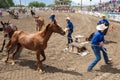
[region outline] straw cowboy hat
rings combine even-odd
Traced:
[[[106,16],[107,15],[103,14],[102,13],[101,18],[105,18]]]
[[[51,15],[56,15],[53,13],[51,13]]]
[[[98,30],[104,30],[108,27],[104,25],[106,24],[99,24],[101,25],[97,25],[96,28]]]
[[[70,17],[67,17],[66,20],[70,20]]]

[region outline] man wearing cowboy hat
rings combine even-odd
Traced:
[[[96,29],[99,31],[95,32],[92,38],[90,44],[91,42],[91,46],[95,56],[95,58],[92,62],[88,67],[88,71],[91,71],[96,64],[101,60],[101,56],[100,51],[102,51],[104,59],[106,64],[111,64],[111,63],[106,52],[106,49],[102,46],[104,46],[104,40],[105,42],[104,37],[104,33],[103,35],[104,30],[108,27],[103,24],[99,24],[101,25],[97,25]]]
[[[98,23],[98,25],[101,24],[106,24],[104,25],[108,27],[104,30],[103,34],[106,35],[110,24],[109,24],[108,20],[107,20],[105,15],[103,14],[101,17],[102,19],[98,21],[97,25]]]
[[[68,17],[66,18],[67,26],[65,29],[65,33],[66,32],[68,31],[68,35],[67,36],[68,42],[67,47],[69,47],[69,44],[73,42],[72,36],[73,30],[74,27],[72,22],[70,21],[70,17]]]

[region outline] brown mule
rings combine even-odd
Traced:
[[[12,59],[12,64],[14,64],[14,57],[16,53],[22,45],[24,47],[27,49],[34,51],[36,51],[37,65],[37,69],[38,71],[42,71],[41,69],[41,65],[42,63],[46,58],[44,51],[46,49],[47,45],[47,43],[53,32],[58,33],[62,35],[65,35],[65,31],[58,25],[57,25],[56,21],[54,21],[52,22],[45,27],[45,28],[41,30],[43,31],[36,32],[32,34],[29,34],[23,31],[16,31],[13,35],[11,39],[11,44],[8,48],[8,53],[7,58],[5,62],[7,62],[9,57],[9,53],[12,48],[16,47],[16,49],[13,54]],[[43,58],[41,61],[40,58],[40,54]]]
[[[1,23],[3,27],[2,31],[3,31],[4,34],[4,38],[1,50],[0,51],[1,52],[2,52],[6,43],[6,38],[8,38],[10,40],[10,39],[15,31],[17,31],[17,27],[13,25],[10,23],[8,22],[10,21],[6,22],[2,22],[1,20]],[[9,40],[8,45],[7,43],[6,47],[9,46],[10,42]]]
[[[38,16],[34,16],[34,17],[36,24],[36,31],[40,31],[41,30],[43,25],[44,25],[44,19]]]

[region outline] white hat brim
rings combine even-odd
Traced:
[[[104,30],[108,27],[107,26],[101,27],[103,28],[99,27],[102,25],[97,25],[96,29],[99,30]]]
[[[65,19],[70,20],[70,18],[68,17]]]

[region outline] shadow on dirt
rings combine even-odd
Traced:
[[[97,71],[104,72],[105,72],[114,73],[112,74],[120,73],[120,69],[114,68],[113,65],[103,65],[99,68],[101,69]]]
[[[42,70],[46,73],[54,73],[58,72],[68,74],[80,76],[82,76],[82,74],[78,72],[71,70],[67,70],[59,69],[55,67],[44,64],[42,64]],[[37,66],[36,65],[36,61],[31,60],[21,59],[21,60],[18,64],[21,66],[26,67],[27,66],[31,68],[32,69],[36,70]]]
[[[55,67],[43,64],[43,66],[46,66],[42,68],[44,69],[43,70],[46,72],[50,73],[54,73],[58,72],[68,74],[79,76],[82,76],[82,74],[78,72],[71,70],[67,70],[59,69]]]
[[[36,70],[37,66],[36,68],[36,61],[32,60],[22,59],[19,60],[21,61],[17,64],[24,67],[30,67],[32,69]]]

